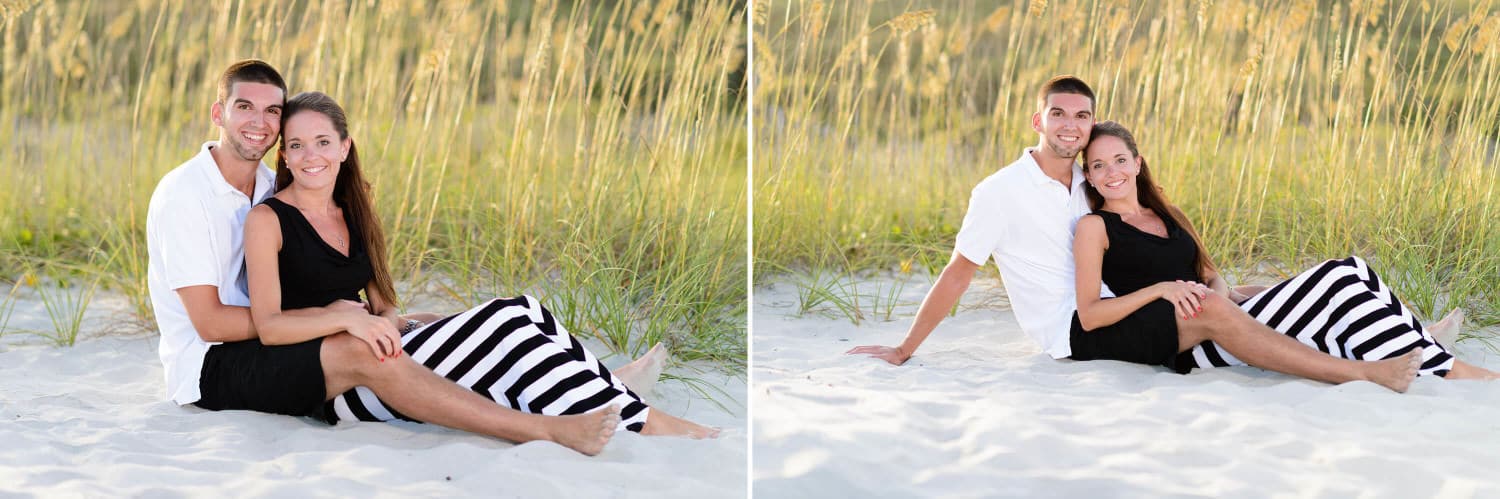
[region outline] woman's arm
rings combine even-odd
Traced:
[[[282,245],[279,223],[275,213],[269,207],[262,205],[252,209],[246,218],[245,235],[246,268],[251,302],[251,317],[260,340],[267,345],[294,344],[345,331],[365,341],[379,359],[394,353],[399,347],[399,339],[390,321],[358,310],[335,310],[329,306],[326,313],[310,313],[302,308],[293,313],[281,309],[281,288],[277,255]]]
[[[405,325],[406,319],[397,313],[396,307],[390,305],[389,301],[379,292],[373,280],[366,285],[365,291],[370,303],[370,312],[391,322],[398,331]]]
[[[1174,303],[1180,316],[1186,318],[1196,314],[1198,298],[1204,295],[1197,288],[1198,284],[1179,281],[1158,283],[1125,295],[1110,299],[1100,299],[1102,276],[1102,258],[1109,245],[1102,218],[1096,215],[1087,215],[1078,221],[1074,239],[1075,277],[1077,308],[1080,323],[1085,330],[1092,330],[1114,324],[1144,306],[1157,299],[1165,298]]]

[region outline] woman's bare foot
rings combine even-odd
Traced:
[[[1422,349],[1413,348],[1412,350],[1401,356],[1369,363],[1366,379],[1386,387],[1399,393],[1405,393],[1420,369],[1422,358]]]
[[[1452,348],[1463,328],[1465,321],[1465,314],[1461,308],[1456,308],[1451,311],[1441,320],[1427,327],[1426,331],[1430,333],[1439,344],[1446,348]]]
[[[1493,380],[1500,379],[1500,374],[1484,368],[1476,366],[1455,358],[1452,367],[1444,378],[1451,380],[1461,380],[1465,379],[1478,380]]]
[[[651,392],[660,376],[667,358],[667,352],[661,343],[657,343],[643,356],[611,372],[627,386],[641,396]]]
[[[720,429],[703,426],[671,415],[653,408],[648,416],[647,420],[641,432],[642,435],[657,436],[686,436],[694,439],[715,438],[720,434]]]
[[[620,407],[612,406],[582,415],[548,416],[549,419],[554,419],[549,429],[549,439],[586,455],[593,456],[599,454],[614,434],[620,422]]]

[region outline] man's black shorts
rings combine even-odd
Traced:
[[[1089,331],[1084,330],[1075,310],[1071,320],[1070,342],[1072,351],[1071,358],[1077,360],[1116,360],[1142,364],[1164,366],[1183,374],[1189,372],[1194,364],[1190,360],[1191,351],[1178,355],[1179,342],[1174,307],[1169,301],[1158,299],[1137,310],[1114,324]]]
[[[322,337],[297,344],[268,346],[256,339],[212,345],[206,355],[200,377],[201,399],[194,404],[208,410],[248,410],[296,416],[310,416],[327,421],[324,408],[326,387],[320,355]]]

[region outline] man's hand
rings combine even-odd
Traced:
[[[846,352],[847,355],[861,354],[887,361],[893,365],[899,366],[905,363],[912,355],[903,351],[898,347],[890,347],[878,345],[870,345],[856,347]]]

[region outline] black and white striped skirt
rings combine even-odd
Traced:
[[[1329,260],[1270,288],[1242,303],[1240,307],[1261,323],[1333,356],[1357,360],[1379,360],[1398,356],[1414,348],[1422,349],[1423,361],[1419,374],[1445,376],[1453,366],[1454,358],[1425,331],[1417,319],[1396,297],[1361,258],[1350,257],[1342,260]],[[1180,354],[1178,362],[1188,361],[1192,367],[1220,367],[1246,364],[1212,342],[1206,341],[1191,349],[1191,360]]]
[[[403,350],[413,359],[442,376],[503,406],[528,413],[551,415],[582,414],[614,404],[621,408],[621,430],[640,432],[650,411],[642,399],[632,392],[574,337],[532,296],[521,296],[516,298],[495,299],[458,314],[434,322],[402,335]],[[358,386],[329,401],[325,411],[338,421],[387,421],[396,419],[411,420],[378,399],[369,388]]]

